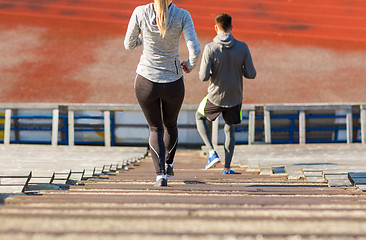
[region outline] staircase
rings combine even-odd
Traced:
[[[362,239],[366,233],[366,194],[353,187],[328,187],[326,182],[316,182],[301,180],[289,180],[283,175],[265,175],[243,167],[232,168],[239,174],[231,175],[221,175],[222,165],[214,169],[203,170],[206,158],[200,157],[200,151],[179,150],[175,162],[175,178],[169,178],[168,187],[153,187],[155,177],[152,162],[149,157],[135,163],[127,169],[105,174],[98,179],[91,179],[79,182],[68,190],[48,190],[28,191],[26,195],[11,196],[5,200],[5,205],[0,206],[0,239],[80,239],[175,239],[353,239]]]

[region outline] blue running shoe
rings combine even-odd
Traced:
[[[207,164],[205,165],[205,169],[207,169],[215,167],[216,165],[220,163],[220,160],[218,155],[215,151],[211,156],[209,156]]]
[[[225,170],[221,173],[224,174],[236,174],[235,171],[231,170],[229,172]]]

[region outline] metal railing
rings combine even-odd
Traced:
[[[247,122],[238,126],[236,131],[239,135],[242,131],[248,133],[247,141],[239,141],[239,143],[253,144],[257,142],[261,142],[269,144],[274,143],[297,143],[301,144],[319,142],[345,142],[349,143],[356,142],[366,143],[366,104],[360,103],[330,104],[275,104],[253,105],[243,104],[244,120]],[[141,111],[138,105],[124,104],[71,104],[41,103],[13,104],[10,103],[6,104],[0,104],[0,109],[4,110],[6,116],[0,117],[4,122],[4,144],[17,143],[26,143],[26,141],[16,140],[10,140],[11,131],[51,131],[51,141],[31,141],[31,143],[47,143],[56,146],[60,144],[72,146],[76,144],[96,144],[108,146],[114,146],[115,133],[114,112],[119,111],[127,112],[132,111]],[[96,131],[103,132],[104,141],[92,142],[75,142],[75,132],[82,131]],[[21,126],[12,126],[12,121],[20,119],[46,119],[52,122],[48,125],[39,126],[32,128],[24,128]],[[53,113],[46,116],[36,115],[30,116],[14,114],[12,113],[18,110],[47,110]],[[97,119],[103,122],[92,129],[85,125],[79,124],[75,124],[75,121],[82,118],[89,119]],[[311,132],[318,132],[327,131],[333,133],[333,139],[313,139],[309,136]],[[219,127],[219,121],[214,121],[212,125],[212,138],[215,145],[219,143],[218,135]],[[102,116],[85,116],[74,113],[80,111],[102,111]],[[310,122],[318,119],[327,119],[333,120],[325,124],[315,125]],[[282,140],[276,139],[276,134],[283,132],[287,133],[288,139]],[[184,105],[183,110],[194,112],[197,106],[195,105]],[[341,130],[346,132],[346,137],[343,141],[338,139],[338,134]],[[195,126],[189,123],[178,126],[185,128],[195,128]],[[130,127],[147,127],[147,125],[135,124],[137,125],[126,124]],[[335,119],[345,119],[340,123],[335,123]],[[358,130],[361,133],[359,137],[353,137]],[[59,140],[59,134],[62,134],[62,140]],[[279,120],[282,124],[276,124]],[[340,114],[337,111],[345,112]],[[323,113],[333,111],[333,113]]]
[[[102,131],[104,134],[104,142],[87,142],[90,144],[103,144],[106,146],[110,146],[114,145],[114,124],[113,117],[109,112],[117,110],[122,111],[126,109],[134,108],[133,106],[125,105],[99,104],[71,104],[67,105],[63,104],[48,104],[42,103],[38,104],[34,103],[29,104],[1,104],[0,109],[5,109],[5,116],[0,118],[5,120],[3,129],[4,135],[3,143],[6,145],[12,143],[27,143],[27,141],[14,140],[10,141],[11,131],[51,131],[52,133],[51,141],[44,141],[40,140],[36,141],[29,141],[29,143],[49,143],[55,146],[62,144],[73,146],[75,143],[74,139],[75,131]],[[21,128],[12,126],[12,120],[16,120],[18,119],[51,119],[52,121],[51,126],[41,126],[30,128]],[[75,119],[98,119],[103,120],[104,123],[102,127],[91,129],[87,127],[81,128],[75,128]],[[14,115],[11,113],[15,110],[52,110],[52,116],[35,116],[37,115],[30,116]],[[79,115],[75,116],[74,112],[82,110],[84,111],[93,110],[103,111],[103,116],[81,116]],[[59,133],[64,134],[64,141],[59,141]],[[60,128],[60,120],[64,121],[63,128]],[[60,110],[63,114],[60,114]]]

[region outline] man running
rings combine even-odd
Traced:
[[[256,76],[256,71],[254,67],[249,49],[246,43],[236,40],[231,33],[233,28],[231,15],[226,14],[219,14],[215,20],[215,29],[217,35],[212,42],[206,45],[203,54],[200,68],[199,77],[202,81],[210,81],[208,89],[208,93],[201,103],[196,113],[196,122],[198,131],[204,142],[208,150],[208,162],[205,167],[207,169],[214,167],[220,162],[219,157],[212,144],[206,119],[213,121],[222,113],[225,123],[224,131],[225,133],[225,142],[224,146],[225,152],[225,167],[222,174],[235,174],[234,170],[230,170],[230,166],[235,146],[235,134],[234,136],[235,124],[241,123],[241,107],[243,99],[243,76],[249,79],[254,79]]]

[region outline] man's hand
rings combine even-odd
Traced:
[[[181,61],[181,66],[184,72],[186,73],[190,73],[191,72],[187,67],[185,61],[183,61],[182,63]]]

